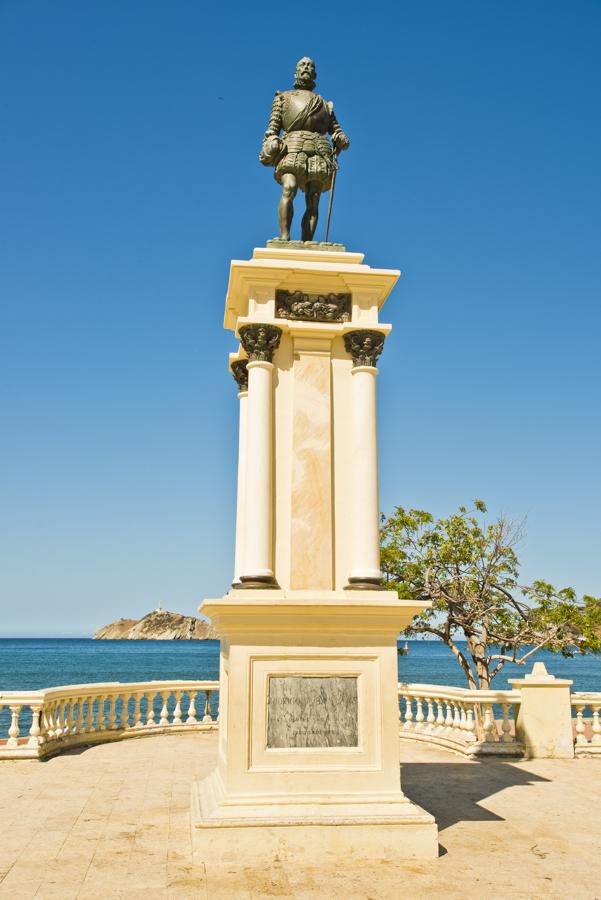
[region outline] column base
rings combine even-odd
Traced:
[[[241,576],[240,581],[232,585],[233,589],[240,590],[249,589],[253,590],[262,589],[267,589],[280,590],[280,586],[274,576]]]
[[[344,590],[355,590],[384,591],[388,589],[383,583],[381,578],[348,577],[349,584],[344,587]]]
[[[394,795],[377,795],[361,798],[351,795],[295,795],[292,803],[290,797],[267,795],[226,796],[219,773],[215,771],[204,780],[193,784],[191,812],[193,858],[195,865],[265,866],[277,860],[291,860],[296,865],[337,864],[349,856],[360,862],[388,861],[393,862],[408,858],[433,859],[438,857],[437,825],[431,815],[410,801],[399,791]]]

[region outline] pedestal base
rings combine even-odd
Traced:
[[[279,797],[273,795],[233,797],[225,794],[219,774],[216,770],[204,780],[193,785],[191,811],[193,858],[195,864],[261,866],[289,859],[296,865],[317,865],[342,861],[350,855],[355,862],[396,861],[409,858],[432,859],[438,856],[437,827],[432,816],[411,802],[399,791],[397,796],[361,798],[352,795],[332,797],[325,795],[296,796],[292,803],[290,795]]]
[[[192,788],[192,837],[195,862],[256,865],[287,856],[296,863],[344,860],[347,856],[368,861],[437,857],[437,827],[432,816],[409,801],[401,791],[400,774],[397,634],[424,605],[400,600],[393,591],[332,592],[240,590],[218,600],[206,600],[202,608],[221,635],[220,726],[217,770]]]

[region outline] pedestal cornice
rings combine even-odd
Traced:
[[[327,639],[329,643],[354,635],[361,640],[385,636],[395,640],[400,631],[418,614],[431,606],[429,602],[419,602],[400,600],[395,592],[376,590],[353,593],[345,591],[318,592],[314,591],[253,590],[234,590],[222,598],[205,600],[199,609],[203,615],[209,617],[220,635],[241,640],[245,637],[255,639],[261,634],[266,641],[271,634],[281,639],[294,640],[312,635],[317,645]]]
[[[314,293],[348,293],[359,292],[373,295],[373,301],[377,310],[381,308],[401,274],[399,270],[376,269],[362,263],[363,253],[342,253],[259,248],[255,251],[252,260],[235,260],[231,261],[224,322],[224,328],[235,330],[238,318],[248,316],[249,299],[257,291],[268,291],[273,294],[276,289]]]

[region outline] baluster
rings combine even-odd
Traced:
[[[53,703],[53,735],[55,739],[60,739],[62,732],[62,721],[61,716],[63,712],[62,703],[59,699]]]
[[[82,709],[82,701],[80,697],[73,698],[73,708],[72,721],[70,733],[73,734],[77,734],[81,733]]]
[[[459,727],[461,731],[465,731],[467,726],[466,706],[464,702],[459,703],[460,716],[460,720]]]
[[[8,732],[9,736],[5,747],[14,748],[18,747],[18,739],[20,732],[19,723],[19,719],[22,706],[20,705],[9,705],[9,709],[11,714],[11,723]]]
[[[117,730],[117,715],[116,706],[118,695],[111,695],[108,699],[109,704],[108,707],[108,730]]]
[[[87,698],[86,723],[86,733],[93,733],[95,730],[95,698],[89,694]]]
[[[106,730],[105,725],[105,702],[106,696],[102,693],[98,698],[97,712],[96,721],[96,731],[102,731]]]
[[[183,691],[174,691],[175,699],[176,702],[173,714],[173,725],[182,725],[182,715],[181,700],[183,695]]]
[[[70,731],[71,735],[79,733],[80,730],[79,726],[81,709],[80,705],[81,701],[79,697],[74,697],[72,707],[73,705],[71,727]]]
[[[74,723],[74,699],[69,697],[68,704],[68,712],[63,732],[65,736],[69,736],[73,733]]]
[[[503,718],[501,727],[502,729],[501,743],[508,743],[513,741],[511,733],[511,722],[509,714],[509,703],[503,703],[502,708]]]
[[[423,702],[422,698],[416,698],[416,703],[417,711],[415,719],[416,724],[414,729],[418,731],[423,731],[423,723],[425,719],[423,707]]]
[[[585,703],[578,703],[576,706],[577,715],[576,716],[576,745],[588,744],[585,733],[585,727],[583,715],[584,710],[587,704]]]
[[[49,709],[50,707],[50,703],[44,703],[41,710],[41,724],[42,734],[45,741],[51,739],[50,713]]]
[[[167,726],[170,724],[168,716],[169,715],[167,702],[171,692],[169,691],[159,693],[163,701],[162,705],[159,724],[161,726]]]
[[[211,723],[212,719],[210,705],[211,690],[205,690],[205,699],[204,712],[202,720],[203,723]]]
[[[56,739],[60,739],[62,736],[64,709],[62,700],[57,700],[54,705],[54,735]]]
[[[156,693],[151,691],[147,695],[148,702],[147,715],[146,727],[151,727],[156,726],[154,707],[154,701]]]
[[[55,700],[52,706],[52,711],[54,738],[56,739],[60,739],[62,731],[61,717],[62,713],[62,708],[61,701]]]
[[[85,697],[80,697],[78,701],[78,732],[82,734],[86,732],[86,718],[84,705],[85,703]]]
[[[55,721],[56,701],[52,701],[48,704],[47,711],[47,722],[48,736],[52,741],[55,737]]]
[[[124,729],[129,728],[129,693],[126,693],[119,695],[121,699],[121,707],[119,723],[119,728]]]
[[[41,705],[35,705],[31,704],[32,720],[29,733],[28,747],[39,747],[41,742],[40,739],[41,730],[40,725],[40,718],[42,707]]]
[[[60,739],[61,733],[61,716],[62,708],[59,700],[53,702],[52,708],[53,728],[53,735],[54,739]]]
[[[88,695],[86,699],[86,707],[85,730],[86,733],[90,733],[94,731],[94,698]]]
[[[413,730],[414,726],[413,697],[407,696],[403,699],[405,699],[406,703],[405,712],[405,719],[404,723],[403,728],[407,730]]]
[[[484,714],[482,727],[483,733],[483,738],[485,742],[494,742],[495,738],[493,734],[494,725],[494,721],[492,707],[493,706],[489,703],[483,705]]]
[[[436,698],[437,711],[436,724],[436,731],[440,733],[444,729],[445,721],[445,717],[443,707],[443,702],[440,698]]]
[[[197,691],[190,690],[188,693],[189,698],[188,715],[186,720],[186,724],[197,724],[196,714],[195,699]]]
[[[399,730],[404,729],[405,717],[405,712],[409,704],[409,698],[405,695],[399,695]]]
[[[459,706],[457,701],[452,701],[453,711],[453,729],[459,731],[461,724],[461,718],[460,713]]]
[[[73,719],[72,704],[72,698],[65,698],[63,701],[63,725],[61,733],[61,737],[68,737],[71,732]]]
[[[65,732],[68,736],[72,736],[76,732],[77,712],[76,708],[77,698],[75,697],[69,697],[69,713],[68,715],[66,732]]]
[[[474,734],[476,726],[474,716],[474,707],[469,703],[466,710],[466,717],[465,730],[466,730],[468,739],[475,739]]]
[[[432,732],[435,721],[433,702],[432,698],[427,697],[425,701],[427,705],[427,711],[426,726],[425,730],[430,733]]]
[[[445,728],[451,729],[453,726],[453,713],[452,704],[449,700],[445,700],[445,718],[444,722]]]
[[[136,692],[134,695],[133,728],[139,728],[143,727],[141,704],[141,702],[144,696],[143,692]]]
[[[592,727],[592,738],[591,743],[596,745],[601,744],[601,727],[600,716],[601,704],[597,703],[592,707],[593,716]]]

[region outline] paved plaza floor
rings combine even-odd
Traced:
[[[471,762],[450,753],[402,742],[403,783],[406,794],[435,815],[439,825],[440,855],[438,861],[359,866],[344,858],[331,868],[302,869],[282,862],[267,868],[223,869],[192,866],[189,823],[190,782],[204,776],[215,766],[216,734],[200,733],[153,737],[91,747],[44,761],[0,761],[0,898],[104,898],[201,898],[207,900],[230,900],[258,898],[372,900],[383,898],[556,898],[601,899],[601,759],[547,760],[524,762]]]

